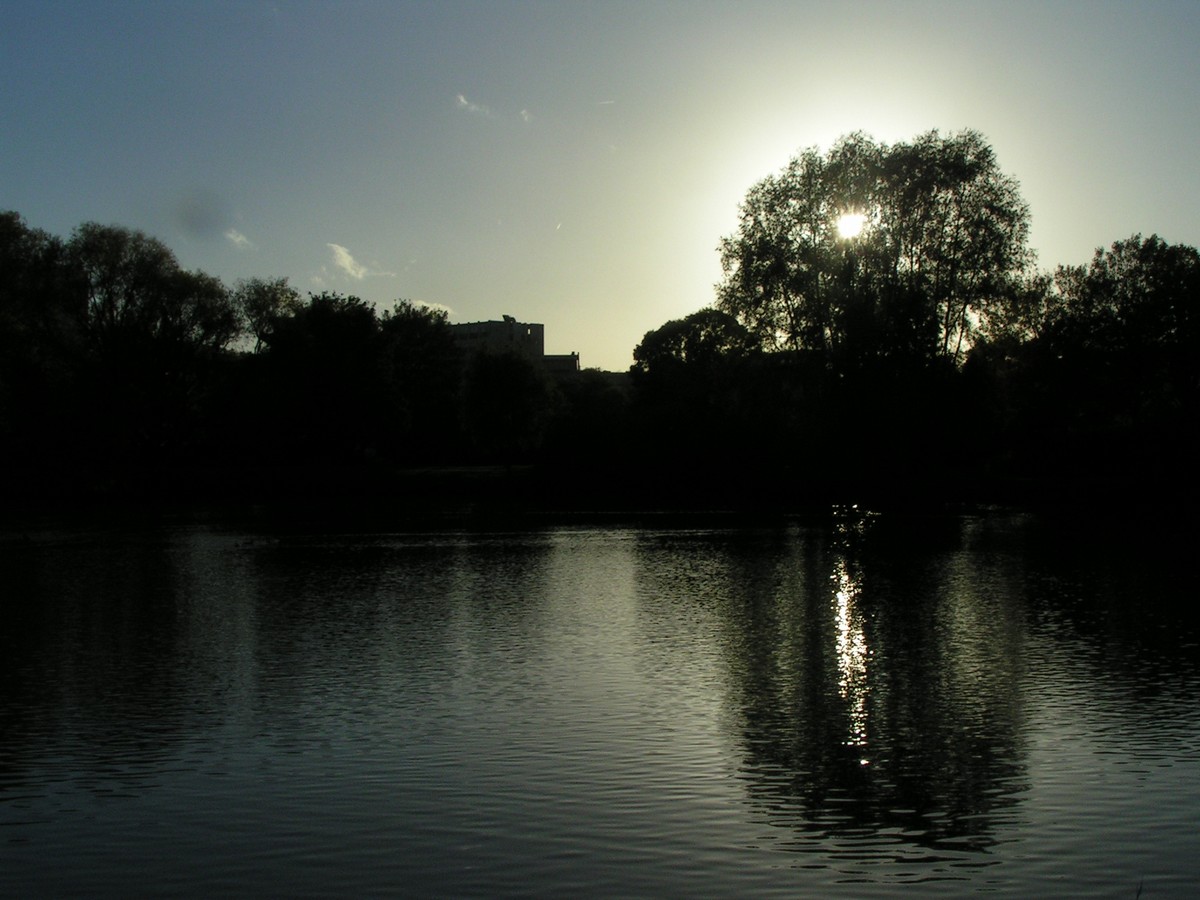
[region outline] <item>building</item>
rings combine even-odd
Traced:
[[[475,322],[450,325],[455,342],[469,358],[479,352],[495,353],[514,353],[539,361],[544,355],[544,324],[518,323],[513,316],[504,315],[502,321]]]
[[[580,358],[577,352],[566,354],[555,354],[543,355],[542,361],[547,372],[556,378],[563,377],[570,377],[580,372]]]
[[[513,353],[541,363],[549,374],[557,378],[570,377],[580,371],[579,353],[546,355],[544,351],[544,325],[536,323],[519,323],[512,316],[504,315],[501,321],[489,321],[454,324],[450,326],[454,341],[468,359],[479,353]]]

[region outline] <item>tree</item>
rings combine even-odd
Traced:
[[[172,251],[159,241],[132,229],[87,223],[77,228],[67,246],[84,286],[89,336],[95,349],[102,354],[127,351],[130,345],[169,344],[183,353],[208,353],[224,349],[240,332],[240,319],[231,297],[219,280],[200,272],[188,272],[181,269]]]
[[[1194,247],[1168,244],[1156,235],[1144,239],[1138,234],[1126,240],[1114,242],[1109,250],[1097,249],[1090,266],[1060,266],[1053,277],[1057,302],[1048,309],[1043,338],[1053,356],[1093,384],[1089,396],[1100,404],[1097,412],[1108,418],[1117,417],[1140,429],[1168,420],[1193,420],[1200,411],[1200,322],[1194,306],[1200,301],[1200,254]]]
[[[272,458],[328,464],[359,462],[376,452],[380,440],[384,390],[381,366],[379,321],[374,307],[357,297],[325,292],[311,297],[290,315],[276,318],[266,353],[254,359],[262,362],[259,427],[263,435],[263,446]]]
[[[986,378],[1011,464],[1018,472],[1106,497],[1121,489],[1136,497],[1196,484],[1193,461],[1200,450],[1200,343],[1195,306],[1200,297],[1200,255],[1194,247],[1168,244],[1159,237],[1134,236],[1097,250],[1089,265],[1063,266],[1031,283],[1031,296],[1015,329],[978,347],[968,368]]]
[[[1054,339],[1097,350],[1128,353],[1141,348],[1157,356],[1195,353],[1200,332],[1200,318],[1194,308],[1200,297],[1200,254],[1194,247],[1168,244],[1155,234],[1143,240],[1140,234],[1113,243],[1110,249],[1097,249],[1090,266],[1059,266],[1053,278],[1059,301],[1047,310],[1045,328]]]
[[[771,349],[802,350],[822,356],[829,364],[852,365],[880,358],[961,362],[972,340],[987,321],[993,305],[1012,295],[1033,257],[1027,248],[1028,212],[1014,180],[1000,172],[993,151],[978,133],[970,131],[944,137],[934,130],[912,141],[888,147],[858,133],[840,139],[825,156],[814,149],[804,150],[779,173],[753,185],[741,207],[738,232],[720,242],[724,279],[718,286],[718,308],[736,317]],[[865,225],[858,237],[842,237],[838,224],[848,213],[860,216]]]
[[[67,264],[66,247],[60,239],[45,232],[28,226],[16,212],[0,212],[0,326],[5,334],[29,346],[68,341],[67,334],[77,334],[83,317],[77,285]],[[21,349],[14,343],[9,352]]]
[[[469,362],[464,383],[464,415],[467,429],[476,446],[484,455],[509,466],[516,462],[529,461],[532,455],[539,450],[558,401],[557,389],[540,364],[521,354],[480,352]]]
[[[88,385],[91,432],[103,454],[123,463],[162,462],[194,439],[213,364],[241,331],[240,317],[225,286],[214,276],[182,270],[172,251],[159,241],[133,229],[87,223],[77,228],[67,244],[69,263],[80,288],[92,377]]]
[[[387,393],[385,429],[392,457],[406,461],[430,461],[444,458],[458,439],[460,420],[459,400],[462,376],[461,354],[454,340],[446,312],[399,299],[391,310],[384,312],[380,324],[382,343],[381,365]]]
[[[28,226],[16,212],[0,212],[0,457],[28,464],[45,465],[69,452],[76,390],[83,356],[84,316],[81,293],[66,260],[66,248],[60,239]]]
[[[619,470],[628,461],[629,417],[630,398],[627,379],[623,373],[604,372],[598,369],[584,369],[575,376],[560,383],[562,402],[551,424],[547,438],[548,456],[560,471],[574,471],[577,476],[586,472],[585,480],[593,477],[601,470]]]
[[[729,314],[713,308],[705,308],[678,320],[672,320],[655,330],[647,332],[633,353],[634,363],[631,371],[638,377],[655,376],[685,366],[710,368],[730,359],[742,358],[756,351],[759,343],[758,338]]]
[[[270,342],[276,324],[280,319],[297,313],[302,306],[299,293],[289,285],[287,278],[266,279],[252,278],[239,281],[233,292],[233,301],[255,339],[254,353],[261,352],[264,345]]]
[[[727,465],[747,452],[761,453],[763,448],[747,446],[764,421],[751,421],[750,411],[755,405],[761,384],[751,363],[759,357],[759,339],[728,313],[708,307],[648,332],[633,352],[634,362],[630,372],[636,392],[634,408],[638,419],[637,434],[644,453],[656,462],[680,469],[692,467],[699,471],[720,463]]]

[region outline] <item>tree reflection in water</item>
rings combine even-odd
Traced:
[[[788,828],[805,841],[847,839],[892,834],[897,859],[930,850],[979,852],[996,841],[996,827],[1026,789],[1020,697],[1023,688],[1015,651],[1023,613],[1021,593],[965,551],[959,523],[923,522],[919,534],[887,527],[882,517],[850,508],[837,510],[825,528],[800,528],[787,546],[733,546],[730,575],[743,602],[727,606],[735,703],[740,714],[748,791],[769,822]]]

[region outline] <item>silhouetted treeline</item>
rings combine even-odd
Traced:
[[[1197,445],[1197,340],[1194,307],[1200,296],[1200,262],[1195,249],[1137,235],[1098,252],[1091,264],[1038,273],[1028,242],[1029,212],[1015,180],[1001,171],[995,153],[979,132],[929,133],[889,146],[858,133],[843,137],[826,154],[810,148],[750,189],[740,209],[737,231],[720,243],[723,272],[714,311],[672,325],[675,346],[726,347],[716,365],[737,368],[722,376],[707,362],[703,381],[737,385],[742,392],[721,424],[733,454],[742,453],[744,471],[760,470],[764,484],[807,493],[898,495],[906,498],[1011,497],[1142,500],[1153,494],[1170,503],[1192,493]],[[648,376],[663,362],[652,333],[634,355]]]
[[[462,357],[445,314],[403,300],[381,314],[359,298],[328,293],[302,297],[283,280],[250,279],[230,288],[205,273],[184,271],[163,243],[128,228],[84,224],[65,240],[30,227],[15,213],[0,214],[0,463],[3,495],[31,500],[138,497],[231,499],[339,491],[433,501],[448,484],[460,500],[485,482],[446,474],[489,471],[529,492],[530,502],[592,508],[639,505],[772,507],[811,500],[891,498],[928,501],[1076,498],[1184,500],[1194,490],[1200,387],[1195,306],[1200,293],[1200,258],[1194,248],[1134,237],[1097,254],[1092,264],[1024,280],[1003,324],[962,337],[972,317],[945,303],[933,312],[950,326],[926,333],[897,311],[921,307],[917,281],[887,288],[885,312],[868,296],[843,285],[852,307],[836,331],[821,325],[819,308],[803,333],[821,338],[771,344],[727,303],[665,324],[641,340],[630,373],[587,371],[555,380],[536,361],[517,356]]]
[[[464,372],[444,316],[402,301],[384,315],[357,298],[322,293],[304,300],[282,280],[250,280],[230,289],[204,273],[184,271],[163,243],[129,229],[85,224],[65,241],[27,226],[14,212],[0,216],[0,452],[7,490],[38,495],[179,491],[186,476],[207,477],[207,485],[243,490],[280,471],[332,471],[379,460],[411,465],[470,460],[461,413]]]
[[[683,459],[700,474],[695,484],[734,484],[746,500],[770,505],[771,497],[850,500],[869,497],[921,501],[1081,501],[1186,508],[1197,495],[1196,461],[1200,458],[1200,342],[1196,324],[1200,294],[1200,254],[1193,248],[1135,235],[1098,252],[1089,266],[1065,267],[1027,283],[1023,322],[976,336],[961,365],[937,355],[831,353],[819,348],[764,350],[732,315],[708,308],[649,333],[634,353],[636,428],[664,467]]]

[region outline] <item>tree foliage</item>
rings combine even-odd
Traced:
[[[79,293],[66,260],[66,249],[63,240],[28,226],[16,212],[4,212],[0,214],[0,454],[29,460],[58,458],[59,450],[53,437],[55,419],[75,403],[76,371],[84,347],[84,325]]]
[[[1170,245],[1155,234],[1145,239],[1135,234],[1128,239],[1114,242],[1109,249],[1098,249],[1089,266],[1059,266],[1053,282],[1059,299],[1046,313],[1045,331],[1058,343],[1125,354],[1139,348],[1158,356],[1193,355],[1200,337],[1200,319],[1194,307],[1200,295],[1200,252],[1187,245]]]
[[[842,138],[824,155],[811,148],[797,155],[779,174],[765,178],[750,189],[741,207],[739,229],[719,245],[724,278],[718,289],[718,305],[760,337],[767,348],[814,351],[832,363],[851,364],[882,357],[959,362],[995,307],[1014,295],[1033,258],[1027,248],[1028,211],[1014,180],[1000,172],[993,150],[976,131],[943,136],[934,130],[909,142],[886,146],[858,133]],[[841,237],[837,222],[845,214],[862,215],[866,226],[856,238]]]
[[[157,465],[178,459],[194,444],[212,383],[212,368],[241,330],[241,320],[222,281],[203,272],[183,270],[171,250],[159,241],[133,229],[86,222],[74,231],[66,246],[71,285],[78,287],[88,354],[84,364],[89,375],[82,391],[88,398],[86,424],[101,459],[124,465]]]
[[[239,281],[232,294],[233,301],[255,342],[254,352],[260,352],[265,345],[270,343],[276,326],[280,320],[298,313],[303,306],[299,293],[290,286],[286,278],[267,279],[252,278]]]
[[[633,373],[640,377],[661,376],[672,370],[687,366],[711,368],[731,359],[743,358],[758,350],[759,340],[732,316],[715,308],[705,308],[680,319],[670,321],[646,334],[633,352]]]
[[[89,338],[99,353],[127,352],[130,346],[154,344],[170,346],[183,353],[210,353],[222,350],[240,333],[240,319],[231,297],[220,280],[201,272],[186,272],[179,265],[172,251],[158,240],[132,229],[87,223],[77,228],[67,247],[81,279],[85,297]]]
[[[261,366],[263,446],[271,448],[271,456],[280,461],[306,462],[319,461],[332,466],[361,460],[374,451],[381,437],[380,409],[384,389],[381,376],[379,323],[375,308],[359,297],[324,292],[311,296],[290,315],[277,319]]]
[[[381,318],[381,367],[386,386],[387,445],[394,458],[412,462],[445,458],[458,439],[461,426],[459,413],[463,364],[460,351],[454,341],[446,312],[399,299]]]
[[[747,455],[761,452],[761,446],[751,450],[757,426],[774,417],[755,416],[762,387],[754,363],[759,357],[759,339],[728,313],[707,307],[647,333],[634,351],[631,373],[637,392],[634,408],[639,420],[639,431],[645,441],[647,456],[663,465],[704,469],[733,464]]]
[[[1170,245],[1155,235],[1145,239],[1136,235],[1098,250],[1089,266],[1060,266],[1054,276],[1054,298],[1044,319],[1039,358],[1056,370],[1070,372],[1078,394],[1070,417],[1076,419],[1090,409],[1090,429],[1111,430],[1114,426],[1144,433],[1158,430],[1164,421],[1195,421],[1200,412],[1200,329],[1195,306],[1200,300],[1200,253],[1191,246]],[[1050,371],[1043,371],[1038,378],[1049,383]]]
[[[528,461],[540,447],[559,398],[555,386],[538,363],[518,353],[498,353],[480,352],[469,362],[464,381],[464,414],[467,430],[477,450],[508,464]]]

